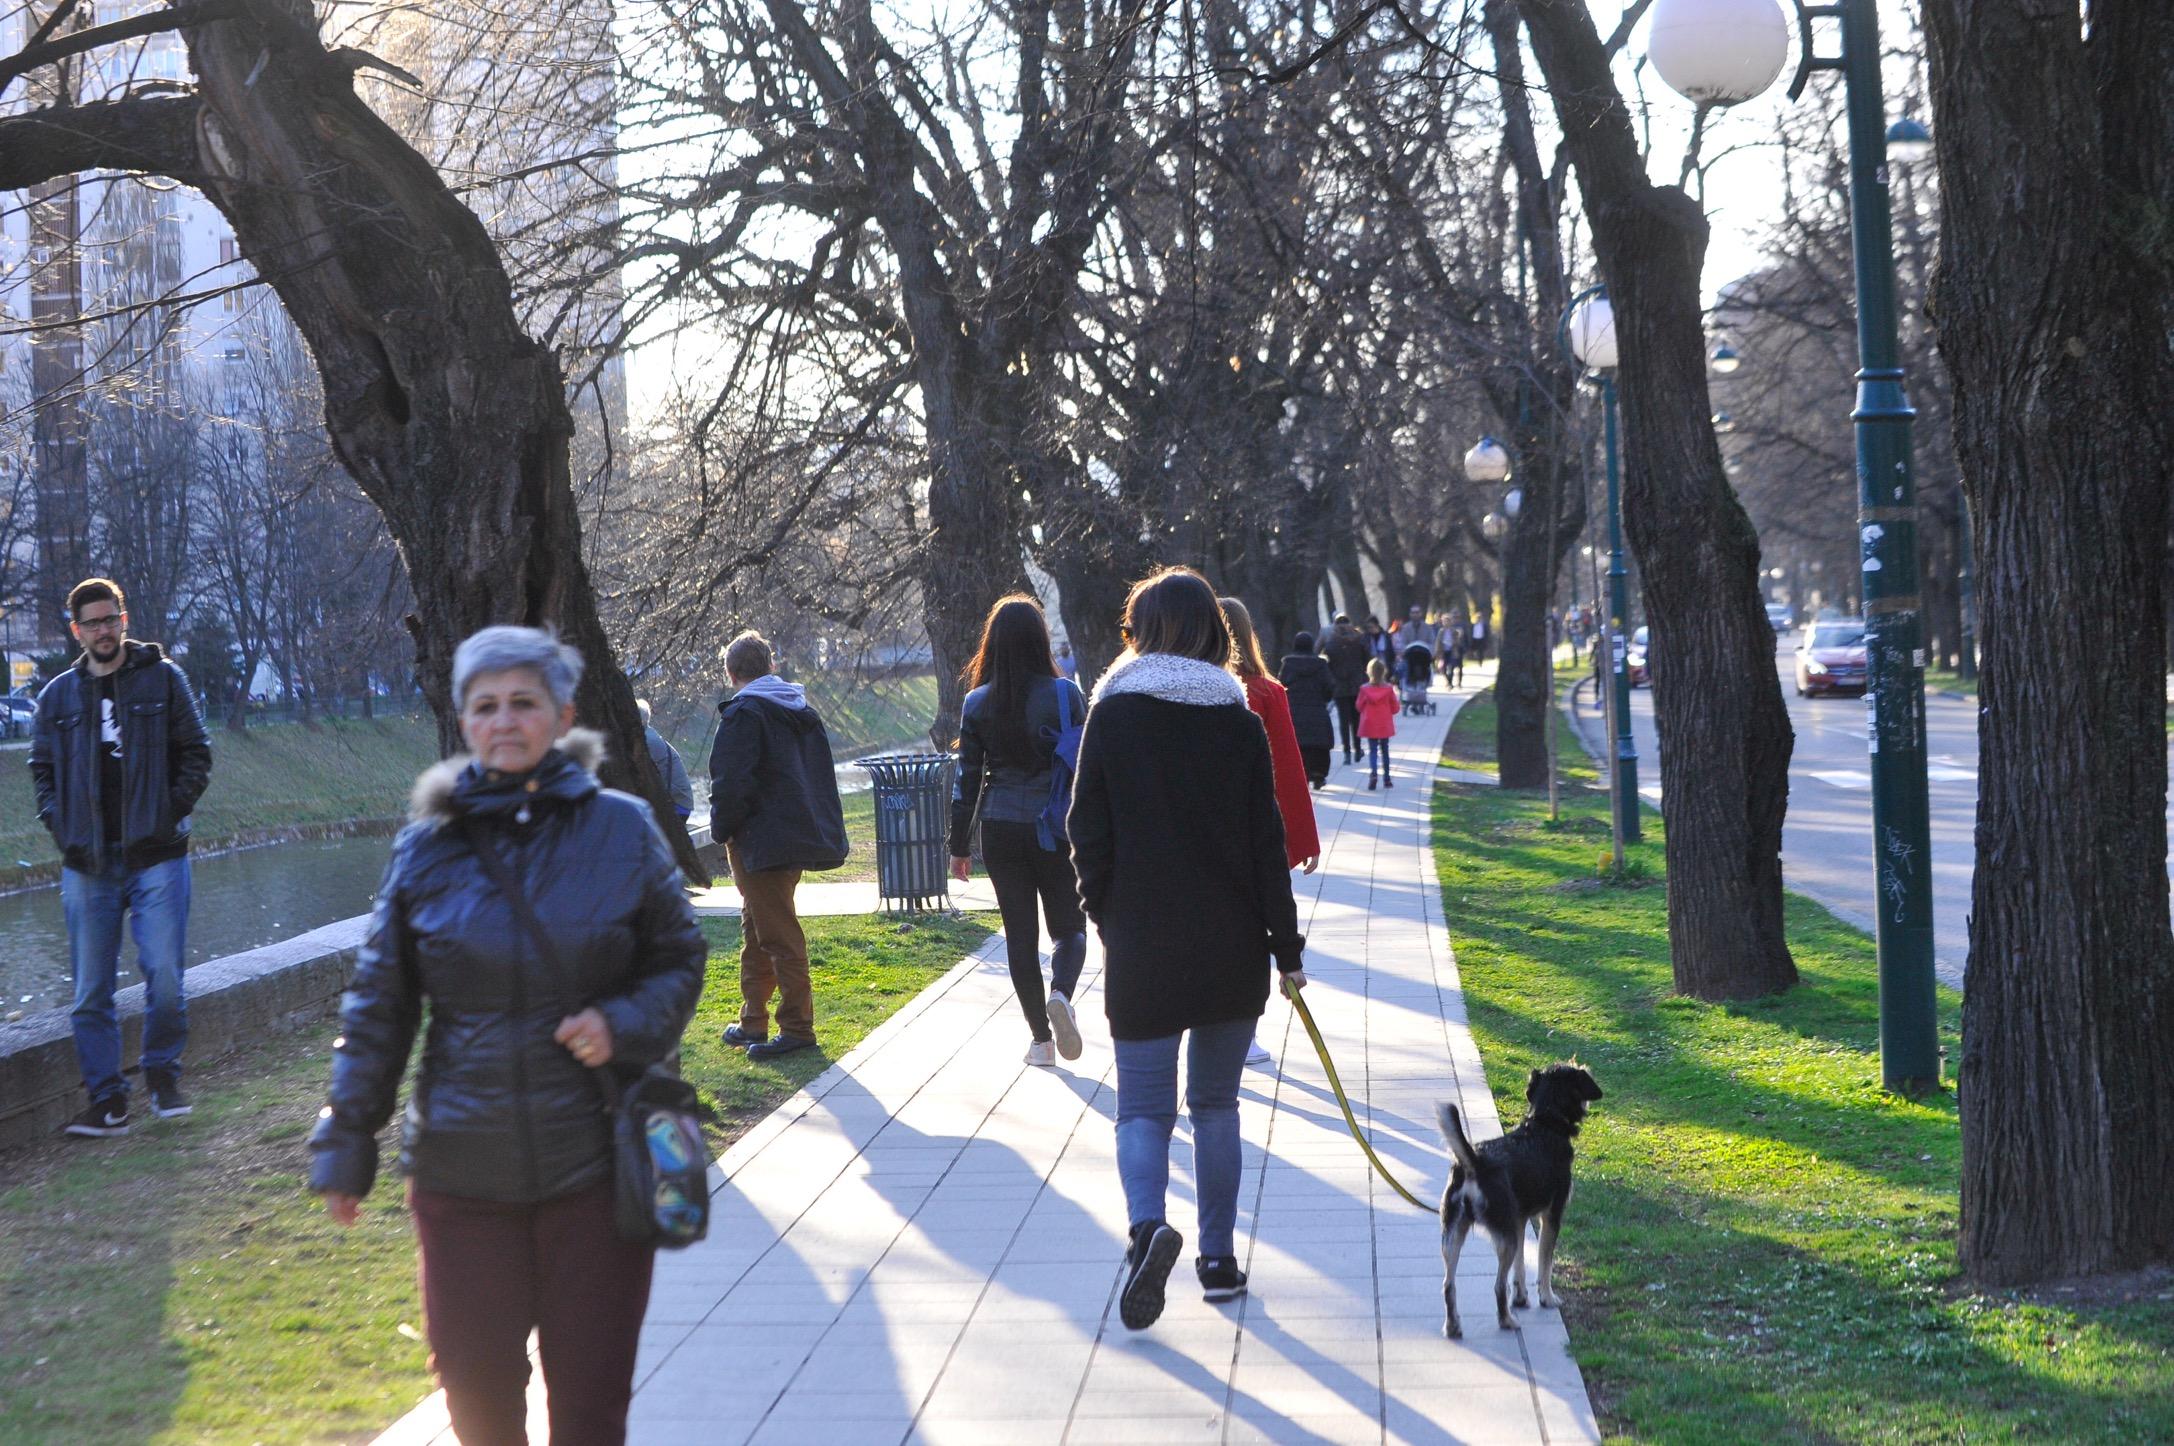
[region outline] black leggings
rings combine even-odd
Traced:
[[[1052,939],[1050,990],[1073,998],[1086,953],[1085,922],[1068,849],[1042,850],[1034,824],[984,819],[980,828],[985,867],[995,890],[1001,914],[1012,982],[1035,1041],[1051,1039],[1040,959],[1037,899]]]

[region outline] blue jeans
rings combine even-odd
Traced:
[[[1190,1030],[1186,1108],[1193,1125],[1199,1253],[1205,1256],[1231,1256],[1242,1162],[1237,1095],[1257,1019],[1245,1018]],[[1117,1159],[1131,1226],[1165,1219],[1170,1140],[1175,1126],[1179,1034],[1152,1039],[1114,1041],[1118,1083],[1116,1138]]]
[[[1387,739],[1379,738],[1366,739],[1370,780],[1376,776],[1377,768],[1380,779],[1388,779],[1390,765]]]
[[[117,863],[96,874],[63,869],[62,896],[74,976],[73,1033],[82,1081],[92,1102],[128,1093],[121,1072],[121,1040],[114,1002],[123,913],[129,914],[148,997],[140,1060],[146,1074],[164,1074],[178,1080],[186,1029],[183,965],[191,883],[190,864],[186,856],[137,870]]]

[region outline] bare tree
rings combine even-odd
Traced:
[[[1788,988],[1798,977],[1784,932],[1780,846],[1793,735],[1772,664],[1773,634],[1763,611],[1758,539],[1727,479],[1712,427],[1699,282],[1709,227],[1698,203],[1681,188],[1650,182],[1627,109],[1609,68],[1609,51],[1582,0],[1519,0],[1579,183],[1601,272],[1609,283],[1619,341],[1625,438],[1625,524],[1640,567],[1647,617],[1665,665],[1655,670],[1655,712],[1661,735],[1672,963],[1678,991],[1706,998],[1748,997]]]
[[[97,48],[171,29],[185,39],[195,85],[128,86],[110,97],[77,100],[71,93],[0,121],[0,188],[29,189],[97,168],[166,177],[204,190],[307,340],[324,381],[327,424],[336,454],[385,517],[409,567],[420,675],[449,747],[456,735],[448,683],[452,645],[490,621],[551,622],[592,661],[577,704],[613,741],[606,778],[649,795],[688,867],[698,869],[646,754],[632,696],[601,624],[584,560],[568,450],[574,427],[557,358],[523,329],[501,257],[489,234],[429,163],[355,94],[355,74],[384,64],[361,50],[326,47],[308,0],[177,0],[140,14],[75,30],[50,27],[0,66],[8,79],[67,64]]]

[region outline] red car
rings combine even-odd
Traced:
[[[1796,690],[1800,697],[1835,692],[1864,693],[1867,683],[1866,624],[1860,619],[1828,619],[1817,622],[1808,629],[1796,655]]]

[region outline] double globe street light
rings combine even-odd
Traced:
[[[1872,787],[1882,1075],[1887,1089],[1916,1094],[1940,1084],[1934,968],[1921,627],[1911,437],[1914,414],[1905,395],[1897,332],[1888,159],[1913,160],[1928,151],[1932,139],[1921,122],[1885,122],[1876,0],[1843,0],[1813,6],[1794,0],[1801,58],[1788,95],[1796,100],[1814,70],[1840,70],[1844,75],[1851,167],[1851,208],[1860,364],[1854,412],[1867,661],[1866,720]],[[1777,79],[1787,56],[1789,23],[1775,0],[1656,0],[1647,55],[1666,84],[1699,104],[1728,106],[1761,94]],[[1839,21],[1840,55],[1820,55],[1815,43],[1814,21]]]

